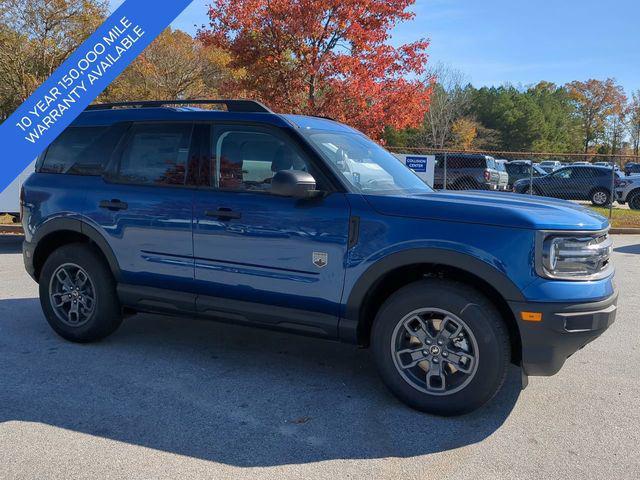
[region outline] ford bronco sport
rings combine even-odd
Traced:
[[[143,312],[196,316],[311,335],[371,347],[381,377],[395,395],[414,408],[443,416],[473,411],[491,399],[503,384],[510,361],[521,366],[524,375],[555,375],[568,357],[601,334],[615,320],[616,304],[607,220],[577,205],[558,200],[491,192],[435,192],[379,145],[353,129],[328,119],[273,113],[259,103],[246,100],[221,100],[97,105],[84,112],[38,159],[36,172],[25,182],[21,195],[26,270],[39,284],[40,300],[47,321],[58,334],[72,342],[93,342],[113,333],[128,314]],[[224,111],[197,107],[201,102],[226,107]]]

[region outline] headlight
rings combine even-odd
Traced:
[[[553,279],[570,280],[596,280],[612,274],[613,268],[610,258],[612,251],[612,241],[607,231],[593,232],[550,232],[539,232],[536,244],[536,271],[540,276]]]

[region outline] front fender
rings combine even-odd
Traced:
[[[441,248],[415,248],[393,253],[381,258],[371,265],[367,269],[358,279],[348,295],[339,324],[339,335],[341,340],[350,343],[358,343],[358,327],[361,320],[361,312],[368,295],[385,276],[396,269],[417,264],[428,264],[455,268],[466,272],[482,279],[488,283],[507,301],[520,302],[525,300],[521,291],[505,274],[486,262],[471,255]]]

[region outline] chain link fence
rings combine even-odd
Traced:
[[[427,155],[435,157],[435,165],[433,175],[433,187],[440,190],[484,190],[500,192],[511,192],[542,197],[550,197],[582,203],[594,207],[601,213],[608,213],[609,218],[624,217],[625,226],[640,226],[640,157],[631,155],[612,155],[483,151],[461,151],[420,148],[390,148],[391,152],[409,155]]]

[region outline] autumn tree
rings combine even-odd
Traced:
[[[214,0],[209,10],[210,28],[201,30],[197,36],[204,44],[223,48],[231,53],[231,67],[245,69],[247,75],[229,83],[229,93],[260,99],[276,110],[328,116],[350,124],[379,139],[386,125],[396,128],[419,125],[428,107],[431,89],[430,82],[425,73],[427,41],[423,40],[397,47],[389,46],[390,29],[400,22],[412,19],[414,14],[407,10],[415,0]]]
[[[183,31],[166,28],[143,52],[101,95],[100,101],[112,101],[172,99],[215,97],[220,95],[219,89],[227,81],[243,73],[229,68],[230,55],[215,46],[205,46]]]
[[[425,115],[424,125],[422,129],[423,140],[426,145],[441,149],[456,136],[451,127],[458,121],[465,123],[462,119],[467,112],[471,102],[471,88],[465,86],[465,77],[461,72],[444,65],[439,65],[430,71],[431,75],[435,82],[428,111]]]
[[[637,156],[640,155],[640,89],[632,93],[631,101],[629,105],[629,110],[628,123],[627,125],[630,137],[633,154]]]
[[[452,137],[452,147],[456,149],[467,150],[471,149],[472,145],[478,134],[478,126],[477,122],[467,117],[462,117],[453,122],[451,129]]]
[[[614,79],[610,78],[604,81],[593,79],[587,80],[586,82],[574,81],[567,85],[570,97],[575,102],[582,129],[584,154],[588,152],[593,143],[604,131],[607,119],[612,116],[619,115],[624,107],[626,98],[622,87],[616,84]]]
[[[104,0],[0,0],[0,119],[4,119],[35,91],[38,86],[51,75],[56,68],[102,23],[108,11],[108,2]]]

